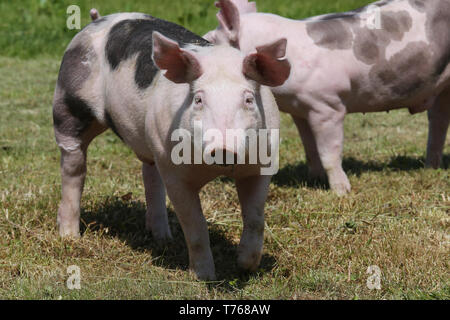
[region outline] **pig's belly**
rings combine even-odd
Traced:
[[[153,154],[151,150],[146,142],[145,130],[136,127],[132,127],[128,126],[129,127],[121,128],[122,133],[121,135],[123,140],[127,146],[129,146],[141,161],[149,163],[154,163],[153,158],[154,160]]]
[[[227,177],[233,179],[243,179],[248,177],[261,175],[261,168],[256,165],[242,165],[228,166],[206,165],[205,164],[199,165],[190,164],[186,165],[175,165],[171,171],[172,173],[176,173],[178,178],[185,181],[189,181],[193,186],[202,187],[213,180],[218,177]]]
[[[109,127],[113,127],[115,132],[123,141],[128,147],[130,147],[141,161],[151,163],[153,162],[153,155],[147,142],[145,130],[145,111],[142,107],[131,104],[126,104],[125,101],[123,103],[110,105],[107,111],[110,117],[108,125]]]
[[[134,139],[131,139],[130,142],[126,142],[126,143],[133,151],[139,159],[143,162],[149,163],[153,163],[154,162],[154,158],[152,153],[145,141],[145,136],[134,137]]]

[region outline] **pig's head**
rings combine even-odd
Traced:
[[[236,151],[243,148],[248,152],[248,145],[243,141],[243,145],[234,145],[240,143],[225,138],[229,131],[244,131],[253,130],[258,133],[261,129],[279,129],[279,117],[278,108],[269,87],[281,86],[287,79],[290,73],[290,63],[284,59],[287,41],[283,39],[264,46],[258,47],[256,51],[247,55],[229,45],[200,47],[194,46],[180,47],[177,42],[171,40],[154,31],[153,38],[153,59],[156,65],[162,70],[165,77],[173,83],[189,85],[188,97],[184,99],[183,114],[180,124],[180,129],[186,130],[195,136],[199,130],[202,136],[201,147],[203,153],[215,158],[218,153],[228,157],[231,152],[236,157]]]

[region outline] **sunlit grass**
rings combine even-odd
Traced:
[[[259,273],[249,275],[240,273],[236,266],[236,248],[242,228],[239,205],[233,182],[218,179],[206,186],[202,193],[204,211],[209,223],[211,241],[219,282],[211,285],[195,281],[187,270],[188,257],[183,235],[169,201],[170,222],[175,241],[166,247],[159,247],[145,231],[143,223],[145,208],[140,162],[110,131],[95,140],[90,149],[88,160],[88,176],[82,204],[83,237],[77,242],[59,240],[56,229],[56,214],[60,196],[59,153],[53,138],[51,105],[61,54],[73,34],[64,30],[65,1],[6,1],[0,3],[0,55],[19,55],[30,60],[0,57],[0,298],[15,299],[241,299],[449,299],[449,249],[450,179],[448,170],[425,170],[423,164],[427,134],[426,114],[411,116],[405,110],[388,114],[352,115],[346,118],[345,168],[353,185],[353,192],[345,198],[338,198],[323,186],[307,181],[305,157],[296,129],[288,115],[282,117],[281,171],[273,180],[266,210],[265,252]],[[184,24],[200,34],[214,27],[215,10],[209,1],[171,1],[170,8],[155,1],[79,1],[86,22],[89,8],[95,6],[104,14],[117,11],[141,11]],[[258,1],[259,8],[298,18],[331,11],[339,11],[362,5],[368,1],[264,1]],[[82,290],[68,290],[66,268],[74,264],[81,268]],[[367,289],[367,267],[378,265],[382,272],[381,291]],[[48,10],[34,11],[40,3],[48,4],[50,20],[42,16]],[[447,168],[449,162],[450,144],[448,138],[445,150]],[[59,31],[54,35],[44,32],[57,27]],[[132,192],[131,201],[121,197]]]
[[[170,0],[170,2],[164,2],[152,0],[43,0],[23,0],[19,1],[0,1],[0,55],[17,56],[24,58],[29,58],[38,55],[50,56],[59,58],[72,38],[78,31],[66,28],[67,8],[71,5],[79,5],[81,13],[81,25],[83,26],[90,22],[89,12],[94,6],[103,15],[119,12],[141,12],[180,24],[201,35],[213,29],[217,26],[216,14],[217,10],[214,5],[214,0]],[[328,12],[344,11],[362,6],[371,1],[365,0],[309,0],[305,1],[289,0],[257,0],[260,11],[277,13],[288,17],[297,19]]]

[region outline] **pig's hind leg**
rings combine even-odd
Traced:
[[[159,172],[155,164],[144,163],[142,168],[145,190],[147,206],[146,219],[146,229],[152,232],[154,238],[159,242],[164,242],[173,238],[168,224],[168,219],[166,205],[166,197],[165,188]]]
[[[61,161],[62,197],[58,211],[57,220],[59,228],[59,234],[63,237],[69,237],[78,238],[80,229],[80,202],[86,175],[86,161],[87,149],[91,141],[97,136],[107,129],[97,122],[90,108],[86,102],[79,98],[67,94],[62,91],[57,89],[54,102],[53,110],[55,137],[61,152]]]
[[[335,111],[325,105],[323,109],[328,111],[326,112],[311,112],[309,115],[308,121],[317,143],[317,149],[320,157],[321,163],[327,174],[330,187],[337,195],[342,196],[351,191],[351,186],[347,176],[343,170],[342,165],[342,156],[344,136],[344,130],[343,125],[345,113],[341,111]]]
[[[426,166],[436,169],[440,167],[445,143],[450,121],[450,89],[448,89],[439,96],[432,108],[428,111],[429,127],[429,132],[427,152]]]

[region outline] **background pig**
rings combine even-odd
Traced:
[[[184,129],[189,132],[194,131],[195,124],[201,122],[206,127],[220,130],[233,129],[275,129],[279,127],[278,109],[270,89],[260,85],[279,86],[289,77],[290,65],[285,59],[286,40],[280,40],[262,47],[258,53],[246,56],[230,46],[211,46],[204,40],[180,26],[142,14],[132,13],[111,15],[96,19],[73,39],[63,58],[54,98],[54,124],[56,139],[61,151],[62,199],[58,213],[59,233],[63,236],[79,237],[80,200],[86,173],[86,154],[89,143],[109,127],[132,149],[143,163],[143,172],[147,203],[146,226],[157,240],[171,239],[165,203],[165,186],[173,204],[187,241],[191,267],[200,279],[214,279],[215,274],[206,221],[203,216],[198,191],[209,181],[220,175],[235,178],[242,209],[244,228],[238,254],[238,262],[244,269],[255,270],[259,263],[262,251],[264,223],[263,213],[270,177],[260,175],[260,164],[231,166],[174,164],[170,153],[175,143],[170,138],[175,129]],[[229,152],[228,144],[217,144],[207,150],[210,141],[201,141],[201,148],[215,154]]]
[[[283,37],[288,39],[287,57],[292,63],[291,75],[284,85],[273,89],[281,110],[291,114],[302,138],[311,176],[327,175],[331,188],[338,194],[342,195],[350,191],[350,183],[342,168],[343,123],[346,113],[384,111],[406,107],[413,113],[429,110],[429,138],[426,164],[435,168],[439,167],[450,119],[450,0],[427,1],[421,0],[403,0],[379,1],[370,6],[344,13],[329,14],[299,21],[287,19],[273,14],[256,13],[256,5],[245,0],[220,0],[216,5],[221,9],[218,15],[219,27],[204,37],[214,43],[230,43],[245,52],[251,52],[263,43]],[[376,26],[377,18],[381,28]],[[379,13],[378,17],[372,15]]]

